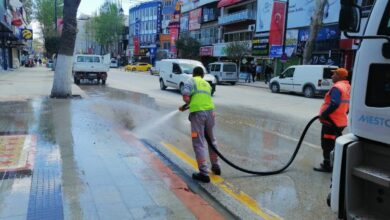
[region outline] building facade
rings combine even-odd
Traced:
[[[154,63],[156,58],[157,50],[160,47],[159,36],[161,32],[161,26],[162,18],[161,20],[162,10],[162,3],[157,1],[155,1],[142,3],[134,7],[129,10],[129,46],[131,55],[135,61],[143,60],[147,62]]]
[[[0,0],[0,70],[7,70],[13,68],[17,68],[23,64],[22,53],[29,53],[26,51],[28,45],[31,45],[32,37],[32,29],[28,29],[26,20],[25,15],[25,11],[23,5],[20,1],[12,1]],[[23,30],[30,33],[23,36]]]

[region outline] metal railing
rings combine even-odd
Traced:
[[[220,16],[218,19],[218,24],[221,25],[232,23],[240,21],[249,20],[255,20],[255,16],[253,16],[254,14],[251,10],[247,9],[242,11],[241,11],[230,14],[224,16]]]

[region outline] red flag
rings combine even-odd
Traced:
[[[272,45],[282,45],[283,43],[284,32],[285,24],[286,3],[287,2],[281,2],[275,1],[273,5],[273,9],[272,14],[270,31],[269,40],[269,44]]]
[[[176,41],[178,37],[179,32],[178,27],[172,27],[169,29],[170,35],[170,46],[171,44],[170,52],[175,53],[177,52],[176,45]]]
[[[134,50],[134,55],[138,55],[139,53],[140,44],[139,43],[139,38],[135,36],[134,38],[133,36]]]

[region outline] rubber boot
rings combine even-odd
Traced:
[[[331,173],[333,168],[332,167],[330,164],[330,161],[326,160],[323,160],[325,161],[318,166],[319,167],[314,167],[313,170],[315,171],[322,172]]]

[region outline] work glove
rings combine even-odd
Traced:
[[[187,110],[188,108],[189,110],[189,105],[188,104],[184,104],[184,105],[179,107],[179,111],[183,112]]]

